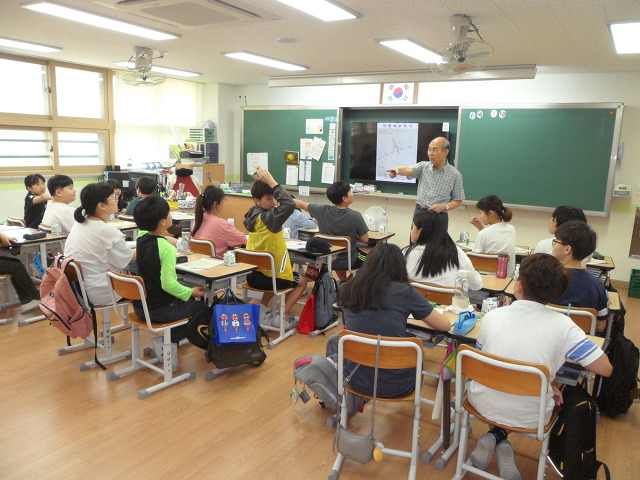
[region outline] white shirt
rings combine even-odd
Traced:
[[[587,338],[583,331],[567,316],[551,310],[540,303],[526,300],[518,300],[511,305],[493,310],[484,316],[477,341],[477,347],[485,352],[516,360],[545,364],[549,369],[550,374],[549,381],[553,381],[557,372],[567,359],[571,359],[584,366],[596,361],[603,353],[601,349]],[[496,391],[471,381],[468,390],[470,403],[483,415],[489,419],[506,425],[528,428],[537,428],[538,408],[538,400],[534,397],[517,396]],[[545,423],[549,420],[554,404],[552,388],[548,389]]]
[[[450,287],[455,286],[455,281],[458,270],[464,270],[468,271],[469,290],[480,290],[482,287],[482,279],[480,274],[476,271],[466,253],[460,248],[456,246],[458,253],[458,257],[459,265],[458,269],[454,268],[449,268],[443,272],[436,276],[425,277],[421,275],[416,274],[416,270],[424,251],[424,246],[416,246],[410,253],[407,259],[407,267],[409,278],[414,281],[430,283]]]
[[[74,213],[75,209],[67,204],[60,202],[55,202],[51,201],[47,202],[47,206],[41,223],[42,223],[51,227],[58,224],[62,227],[62,235],[69,235],[70,232],[75,222],[74,217]]]
[[[552,242],[556,237],[542,240],[537,244],[535,248],[534,253],[545,253],[553,256],[552,247],[553,247]],[[582,260],[581,263],[582,268],[586,268],[588,262],[592,261],[592,255],[591,255]]]
[[[73,227],[65,243],[64,254],[80,262],[83,271],[85,288],[89,299],[94,305],[106,305],[111,304],[110,288],[106,274],[109,268],[120,270],[128,264],[133,256],[133,251],[126,243],[124,234],[114,227],[109,225],[102,221],[91,220],[87,218],[82,224],[76,222]]]
[[[509,261],[507,271],[507,276],[513,277],[515,270],[515,228],[511,225],[504,222],[498,222],[498,223],[486,226],[478,232],[473,250],[473,252],[484,253],[490,253],[505,254],[509,255]]]

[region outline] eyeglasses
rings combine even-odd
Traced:
[[[554,238],[553,240],[552,238],[552,245],[559,244],[564,246],[568,246],[569,244],[564,243]]]

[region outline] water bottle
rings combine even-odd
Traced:
[[[183,228],[182,231],[182,251],[185,253],[191,253],[190,246],[190,232],[189,228]]]
[[[387,233],[388,223],[388,219],[387,214],[388,213],[384,212],[380,222],[378,233],[381,235],[386,235]]]
[[[517,264],[515,267],[514,278],[513,276],[514,281],[517,281],[519,277],[519,274],[520,264]]]
[[[509,260],[509,256],[505,254],[500,254],[498,257],[498,263],[496,275],[497,278],[506,278],[507,274],[507,267]]]
[[[51,233],[55,235],[61,235],[62,233],[62,228],[60,224],[56,224],[51,227]]]
[[[468,272],[465,270],[459,270],[456,277],[455,281],[453,298],[452,305],[454,308],[462,310],[469,308],[468,279]]]

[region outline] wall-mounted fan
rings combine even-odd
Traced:
[[[124,83],[135,86],[151,86],[163,83],[166,79],[166,75],[152,72],[153,50],[145,47],[135,47],[133,56],[129,60],[129,64],[133,63],[134,67],[129,69],[132,71],[123,75],[123,79]],[[162,58],[164,54],[159,54],[156,58]]]
[[[432,71],[437,74],[452,75],[456,75],[479,69],[486,65],[493,53],[493,48],[482,39],[477,28],[467,15],[457,14],[450,17],[450,21],[452,32],[452,41],[445,47],[438,51],[438,55],[442,58],[441,62],[432,65]],[[479,39],[471,38],[467,38],[467,34],[471,32],[475,32]]]

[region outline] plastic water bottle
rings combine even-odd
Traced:
[[[455,308],[463,310],[468,308],[469,304],[468,281],[468,272],[465,270],[459,270],[457,276],[455,280],[454,291],[452,305]]]
[[[60,224],[56,224],[51,227],[51,234],[57,235],[61,235],[62,233],[62,228]]]
[[[190,247],[190,232],[189,228],[183,228],[182,231],[182,251],[185,253],[189,253],[191,252]]]
[[[379,229],[379,234],[382,235],[386,235],[388,230],[388,219],[387,214],[388,213],[384,212],[381,219]]]

